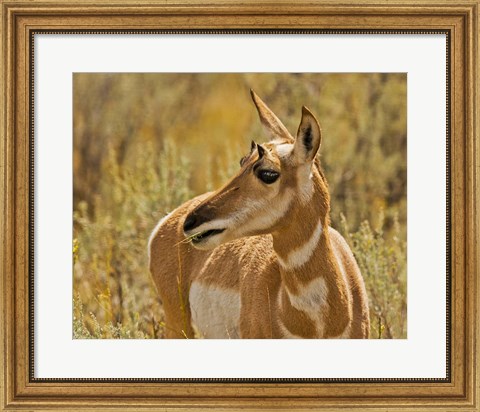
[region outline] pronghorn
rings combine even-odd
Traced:
[[[369,333],[369,310],[364,282],[352,252],[343,237],[329,226],[330,199],[326,181],[316,156],[321,140],[321,131],[315,116],[304,105],[296,139],[292,137],[280,120],[252,90],[251,95],[263,125],[271,139],[263,145],[252,142],[250,153],[240,159],[241,169],[225,185],[216,191],[199,196],[183,204],[159,222],[149,239],[150,271],[163,303],[167,338],[367,338]]]

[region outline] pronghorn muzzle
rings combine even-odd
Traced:
[[[212,229],[205,227],[208,230],[202,230],[201,226],[208,223],[212,219],[208,210],[201,210],[205,207],[200,207],[188,214],[184,222],[183,228],[185,236],[189,237],[193,244],[198,244],[207,239],[213,236],[223,232],[226,228],[212,228]]]

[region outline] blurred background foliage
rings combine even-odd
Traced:
[[[340,230],[352,247],[366,282],[370,300],[372,327],[371,338],[406,338],[406,166],[406,94],[407,88],[406,75],[369,73],[355,74],[282,73],[214,74],[125,74],[76,73],[73,80],[74,136],[73,166],[74,172],[74,337],[79,338],[158,338],[163,336],[163,311],[148,272],[147,244],[150,233],[160,218],[190,197],[216,188],[238,169],[238,161],[248,151],[251,139],[261,142],[266,140],[249,94],[250,87],[254,89],[295,136],[303,104],[311,109],[321,124],[323,136],[320,158],[330,187],[332,226]]]

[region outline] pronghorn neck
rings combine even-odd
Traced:
[[[320,240],[323,238],[328,238],[329,212],[329,200],[328,191],[325,184],[317,170],[313,170],[311,177],[312,181],[312,193],[307,201],[302,202],[301,198],[293,202],[287,218],[283,219],[282,225],[276,231],[272,233],[273,241],[273,246],[276,253],[281,268],[286,272],[297,272],[308,265],[309,261],[317,256],[315,252],[320,246]]]
[[[279,296],[281,310],[280,315],[281,319],[285,319],[284,325],[290,334],[305,337],[320,337],[337,336],[343,332],[348,322],[347,282],[336,260],[329,238],[328,193],[325,197],[324,181],[317,174],[314,178],[314,192],[309,202],[304,204],[300,203],[296,204],[291,212],[291,219],[277,232],[273,233],[273,246],[277,256],[281,277],[281,282]],[[331,318],[325,313],[332,310],[336,313],[345,314],[344,318],[336,318],[336,324],[325,324],[323,320]],[[304,324],[303,330],[297,325]]]

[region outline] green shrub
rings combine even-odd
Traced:
[[[406,256],[406,242],[401,240],[399,224],[396,218],[390,237],[386,237],[383,231],[384,221],[383,215],[380,216],[378,227],[373,230],[367,221],[362,222],[358,231],[351,233],[348,228],[346,218],[342,214],[342,231],[354,254],[365,282],[369,299],[371,326],[370,334],[371,338],[405,338],[407,325],[406,280],[407,261]]]
[[[161,337],[164,332],[156,327],[164,319],[161,305],[148,271],[147,252],[147,243],[151,232],[160,218],[191,196],[187,181],[189,170],[188,162],[177,153],[175,146],[167,142],[159,157],[155,160],[153,151],[147,147],[139,153],[133,168],[120,168],[113,149],[105,166],[106,174],[100,193],[97,198],[92,212],[86,202],[80,202],[74,213],[74,291],[75,295],[74,314],[74,334],[76,338],[108,337],[129,338]]]

